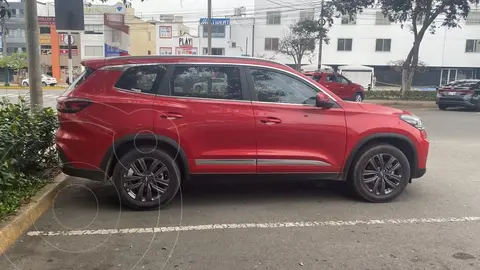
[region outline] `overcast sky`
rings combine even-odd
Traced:
[[[154,17],[158,20],[159,14],[175,14],[180,16],[184,16],[184,20],[187,22],[197,21],[202,17],[207,17],[207,0],[146,0],[142,2],[139,0],[132,0],[132,6],[136,12],[141,13],[143,17]],[[216,17],[222,17],[226,15],[233,15],[233,9],[237,7],[244,6],[247,8],[247,12],[253,12],[254,0],[212,0],[213,16]],[[108,4],[116,4],[119,0],[109,0]]]

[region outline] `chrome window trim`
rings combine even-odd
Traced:
[[[152,96],[157,96],[157,94],[148,93],[142,92],[138,92],[131,90],[120,88],[114,86],[113,88],[118,91],[121,92],[131,94],[142,94]]]
[[[243,100],[225,99],[217,99],[211,98],[193,97],[181,96],[163,95],[156,95],[156,96],[169,98],[184,99],[203,100],[221,101],[221,102],[225,101],[230,102],[237,102],[248,103],[252,103],[252,101],[251,100],[247,100],[241,99]]]
[[[305,82],[310,86],[316,89],[318,89],[327,96],[334,101],[337,102],[337,100],[330,95],[330,94],[326,92],[320,87],[313,83],[308,79],[300,76],[290,71],[282,69],[275,67],[259,65],[248,63],[237,63],[215,62],[177,62],[175,63],[147,63],[116,65],[102,67],[100,70],[106,70],[112,68],[112,69],[119,68],[138,66],[155,65],[166,65],[164,66],[173,65],[217,65],[236,66],[251,67],[267,69],[273,70],[286,73],[292,76]],[[269,103],[272,104],[285,104],[298,105],[303,106],[302,104],[280,103]],[[225,99],[212,99],[215,100],[227,100]]]

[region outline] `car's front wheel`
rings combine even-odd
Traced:
[[[363,100],[363,95],[361,93],[357,92],[354,97],[355,102],[362,102]]]
[[[29,86],[29,84],[27,82],[23,82],[22,85],[25,86]]]
[[[42,86],[45,86],[43,87],[47,86],[46,82],[42,82]]]
[[[180,171],[176,163],[170,155],[163,151],[146,147],[147,148],[135,148],[120,158],[114,169],[113,179],[122,203],[131,208],[139,210],[147,210],[165,206],[173,200],[180,187]]]
[[[354,190],[357,195],[366,201],[378,203],[391,201],[403,192],[409,182],[411,175],[411,170],[409,162],[407,158],[403,152],[394,146],[386,144],[382,144],[363,149],[356,161],[350,173],[350,180]]]

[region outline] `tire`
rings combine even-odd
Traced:
[[[442,105],[438,104],[438,109],[442,110],[446,110],[448,107],[446,105]]]
[[[202,87],[197,85],[195,88],[195,91],[198,92],[202,91]]]
[[[22,85],[25,86],[29,86],[29,84],[27,82],[23,82]]]
[[[142,147],[133,149],[129,152],[120,158],[114,169],[113,176],[113,180],[122,203],[128,207],[137,210],[147,210],[156,209],[168,205],[175,197],[180,187],[181,178],[180,170],[173,158],[163,151],[158,149],[154,149],[146,147]],[[155,159],[161,163],[159,169],[165,168],[167,174],[161,172],[160,176],[168,176],[168,185],[164,189],[164,193],[160,194],[154,189],[150,187],[151,196],[151,200],[147,200],[149,185],[153,184],[160,187],[152,178],[146,179],[145,176],[140,177],[134,176],[131,167],[135,162],[137,168],[142,168],[138,162],[139,159],[144,159],[146,165],[152,165]],[[123,186],[129,183],[135,185],[140,185],[137,190],[133,188],[129,189]],[[139,179],[134,181],[126,181],[126,174],[133,174],[129,177]],[[142,194],[138,199],[131,196],[137,196],[140,192],[143,186]]]
[[[363,96],[360,92],[356,92],[354,96],[354,101],[357,102],[362,102],[363,100]]]
[[[411,177],[411,170],[409,162],[404,153],[396,147],[386,144],[372,146],[364,149],[356,160],[350,172],[350,179],[353,190],[357,196],[366,201],[376,203],[389,202],[401,194],[408,184]],[[392,173],[388,173],[388,170],[382,170],[371,173],[374,168],[372,161],[376,164],[381,164],[378,157],[383,157],[384,165],[388,165],[391,157],[395,159],[391,164],[390,168],[395,169]],[[367,182],[374,178],[380,179],[372,182]],[[384,183],[383,188],[383,195],[382,192],[382,183]],[[394,168],[400,166],[397,170]]]
[[[44,87],[48,85],[44,82],[42,82],[42,86],[44,86]]]

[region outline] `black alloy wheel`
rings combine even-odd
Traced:
[[[114,172],[112,177],[115,184],[122,203],[131,208],[139,210],[144,210],[153,209],[167,205],[173,200],[180,187],[180,170],[173,158],[163,151],[146,147],[148,148],[135,148],[120,158],[115,167]]]
[[[168,188],[170,180],[168,168],[159,160],[151,157],[144,157],[136,160],[130,164],[129,168],[124,170],[125,172],[122,179],[124,191],[133,199],[142,202],[159,200]]]
[[[402,180],[402,165],[396,158],[391,155],[387,154],[379,154],[369,159],[363,171],[363,183],[366,189],[371,193],[378,195],[386,195],[392,192],[399,187]]]
[[[388,144],[380,144],[371,146],[361,150],[358,157],[353,164],[349,174],[349,179],[356,194],[363,199],[370,202],[387,202],[392,200],[403,192],[409,182],[411,175],[410,163],[405,155],[400,149]]]

